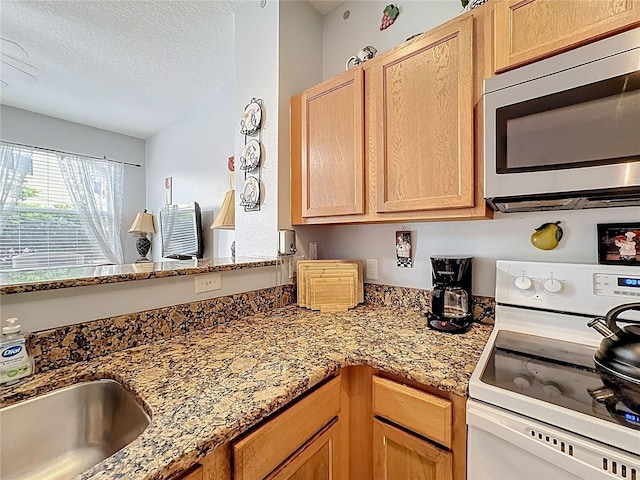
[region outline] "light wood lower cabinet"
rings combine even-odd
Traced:
[[[224,445],[198,461],[197,465],[184,474],[179,480],[458,480],[466,480],[466,443],[465,398],[450,394],[363,366],[344,368],[339,375],[329,380],[231,444]]]
[[[494,37],[495,69],[497,73],[547,57],[640,25],[640,0],[496,0],[494,4]]]
[[[373,453],[374,457],[373,480],[405,480],[409,479],[432,480],[449,480],[453,479],[452,466],[452,454],[433,445],[429,442],[409,433],[375,419],[373,420]]]
[[[311,439],[297,452],[272,474],[266,477],[270,480],[337,480],[343,478],[339,463],[340,447],[340,420],[336,419]]]
[[[233,444],[233,462],[234,480],[260,480],[264,478],[285,461],[312,437],[339,414],[341,396],[340,377],[336,377],[328,382],[246,436]]]

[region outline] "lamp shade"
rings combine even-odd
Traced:
[[[220,211],[209,229],[235,229],[235,190],[230,190],[226,192]]]
[[[147,213],[147,211],[145,208],[144,212],[140,212],[137,214],[133,223],[129,230],[129,233],[150,233],[155,234],[156,232],[154,224],[154,218],[152,214]]]

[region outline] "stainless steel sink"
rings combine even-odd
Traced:
[[[0,409],[0,479],[5,480],[57,480],[68,479],[87,470],[124,447],[140,435],[147,427],[150,420],[135,398],[118,383],[111,380],[98,380],[66,387],[41,396]]]

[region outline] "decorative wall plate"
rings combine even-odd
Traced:
[[[240,122],[241,130],[240,128],[240,133],[245,135],[254,133],[256,131],[260,128],[261,118],[261,110],[262,100],[258,99],[252,98],[251,102],[245,107],[242,118]]]
[[[240,159],[240,169],[242,170],[251,171],[260,165],[261,149],[260,143],[254,139],[248,142],[245,146],[241,154]]]
[[[253,177],[249,177],[245,180],[242,193],[240,195],[241,201],[240,205],[249,208],[254,208],[258,205],[260,197],[260,188],[259,183],[257,179]]]

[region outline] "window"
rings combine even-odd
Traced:
[[[71,155],[66,155],[2,142],[0,149],[2,161],[2,192],[0,199],[0,270],[9,270],[78,265],[122,263],[122,252],[119,238],[120,230],[123,178],[122,165]]]

